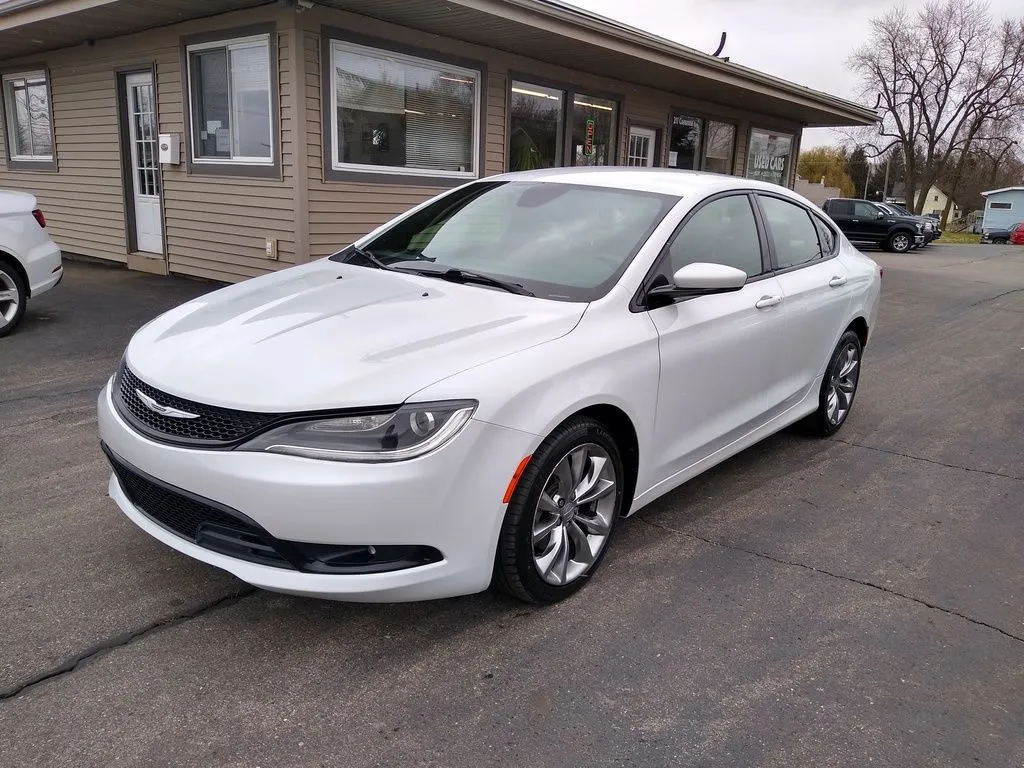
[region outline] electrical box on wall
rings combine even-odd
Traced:
[[[179,138],[177,134],[160,134],[158,143],[159,155],[159,160],[160,164],[177,165],[180,163],[180,157]]]
[[[278,256],[278,242],[276,238],[266,238],[266,256],[268,259],[277,260]]]

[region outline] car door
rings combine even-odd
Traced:
[[[883,211],[869,202],[863,201],[854,201],[853,221],[861,235],[857,239],[872,241],[881,241],[887,237],[890,224],[890,217],[886,216]]]
[[[861,227],[859,218],[854,216],[854,202],[849,200],[831,200],[829,204],[827,213],[845,234],[852,240],[863,239],[864,233]]]
[[[749,193],[712,196],[687,216],[662,253],[647,285],[667,284],[676,270],[691,263],[706,262],[725,264],[742,269],[748,274],[748,282],[738,291],[682,299],[647,311],[658,333],[661,366],[652,455],[655,478],[665,480],[725,446],[763,422],[773,362],[782,339],[781,287],[768,270],[767,252]]]
[[[767,407],[770,416],[775,416],[798,403],[817,382],[817,377],[824,369],[839,335],[848,321],[853,288],[847,269],[838,257],[838,235],[824,219],[795,201],[767,193],[758,193],[757,198],[770,242],[773,266],[784,298],[783,309],[785,344],[781,345],[771,385],[767,390],[769,401]]]

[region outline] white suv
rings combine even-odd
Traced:
[[[46,222],[34,196],[26,193],[0,190],[0,337],[7,335],[15,328],[23,316],[28,299],[39,295],[56,286],[63,277],[62,258],[60,249],[49,236],[45,228]]]

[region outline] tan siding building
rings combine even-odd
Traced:
[[[0,0],[0,71],[4,120],[0,121],[0,187],[36,194],[54,239],[68,253],[125,263],[129,268],[234,281],[332,253],[399,213],[452,186],[533,163],[542,165],[613,164],[666,166],[756,176],[792,186],[800,133],[805,126],[869,124],[874,114],[863,107],[802,88],[549,0],[335,0],[263,3],[240,0]],[[161,144],[178,152],[160,158]]]

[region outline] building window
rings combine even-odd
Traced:
[[[331,46],[332,138],[332,165],[335,170],[400,173],[410,175],[472,178],[477,176],[479,131],[480,72],[455,66],[332,40]]]
[[[618,161],[617,135],[619,106],[616,101],[575,91],[568,87],[559,89],[513,79],[509,107],[509,170],[515,171],[564,166],[592,166],[613,165]]]
[[[48,85],[46,73],[42,71],[4,75],[2,79],[9,159],[15,161],[46,163],[53,161],[53,136]]]
[[[747,178],[788,186],[790,174],[793,139],[792,135],[756,129],[751,130],[749,147],[747,155]]]
[[[693,116],[681,111],[673,111],[671,118],[671,126],[668,163],[669,167],[688,170],[704,170],[718,173],[731,174],[733,170],[736,128],[729,123]]]
[[[511,89],[510,110],[510,151],[509,168],[514,171],[556,167],[561,164],[561,152],[564,120],[564,92],[554,89],[513,80]]]
[[[688,170],[700,170],[700,146],[703,122],[701,118],[691,116],[678,112],[673,112],[671,119],[671,129],[669,143],[669,156],[668,163],[669,167]]]
[[[706,137],[704,143],[704,155],[703,170],[723,174],[733,174],[733,168],[736,128],[732,124],[708,119],[706,123]]]
[[[1012,202],[991,202],[988,207],[993,210],[1012,210]]]
[[[274,163],[270,35],[264,34],[240,39],[188,45],[187,50],[192,161],[197,164],[223,164],[270,165]]]
[[[615,163],[616,148],[614,141],[616,135],[617,105],[614,101],[576,93],[573,98],[572,121],[572,165],[577,166],[601,166]]]

